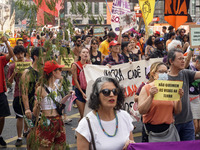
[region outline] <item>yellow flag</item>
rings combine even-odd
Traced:
[[[146,27],[147,27],[152,20],[153,19],[155,4],[155,0],[139,0],[139,5],[142,12],[143,19]]]

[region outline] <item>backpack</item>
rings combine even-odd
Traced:
[[[77,63],[73,63],[79,68],[80,72],[79,75],[78,79],[79,77],[79,82],[81,89],[86,90],[87,84],[85,76],[84,71]]]

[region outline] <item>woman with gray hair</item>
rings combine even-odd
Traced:
[[[91,142],[93,149],[102,149],[117,150],[126,149],[129,143],[133,143],[133,136],[132,132],[133,128],[132,119],[129,114],[125,110],[121,110],[123,106],[125,98],[123,88],[119,84],[117,80],[111,77],[99,77],[93,85],[93,89],[89,101],[89,107],[93,110],[85,116],[79,123],[78,127],[76,128],[77,136],[77,150],[88,150]]]

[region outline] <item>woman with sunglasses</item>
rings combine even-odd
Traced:
[[[69,94],[62,99],[61,92],[60,94],[59,88],[56,81],[62,79],[62,74],[61,76],[62,69],[65,65],[59,65],[56,61],[53,60],[45,62],[44,67],[44,73],[42,77],[40,79],[40,83],[42,83],[37,89],[35,95],[36,100],[35,101],[33,111],[34,116],[38,116],[40,111],[40,109],[42,113],[41,118],[36,129],[35,135],[36,139],[35,140],[39,142],[39,150],[43,150],[58,149],[64,150],[66,147],[66,136],[64,124],[61,115],[59,115],[56,109],[57,107],[55,103],[55,101],[56,101],[60,103],[65,103],[67,100],[71,95],[72,94]],[[33,146],[38,146],[38,145],[34,143],[34,145],[31,142],[30,147],[32,149],[38,149],[33,147]],[[31,138],[31,134],[30,137],[28,138]]]
[[[102,61],[103,60],[102,55],[100,51],[98,51],[98,45],[99,47],[98,42],[98,40],[93,38],[91,41],[90,52],[90,57],[91,63],[97,65],[101,65]]]
[[[78,127],[76,128],[77,136],[77,150],[89,150],[89,145],[93,140],[94,142],[91,147],[95,145],[96,149],[115,150],[120,150],[125,149],[129,144],[134,142],[132,133],[133,129],[132,119],[129,114],[125,110],[121,110],[123,106],[125,98],[123,88],[119,84],[117,80],[111,77],[98,77],[93,85],[93,86],[89,101],[89,107],[93,110],[87,114],[79,123]],[[93,133],[94,141],[92,138],[89,125],[86,118],[87,116],[91,125],[91,129]]]
[[[142,134],[142,142],[149,142],[149,138],[147,133],[152,132],[156,133],[160,133],[166,131],[171,127],[172,125],[175,132],[171,134],[174,134],[173,137],[176,137],[176,141],[180,141],[179,136],[177,131],[173,124],[174,120],[173,115],[176,114],[180,113],[182,109],[182,105],[181,100],[177,101],[170,101],[154,100],[154,95],[159,92],[158,91],[157,87],[155,86],[154,81],[159,79],[159,75],[166,73],[167,76],[167,67],[163,62],[157,63],[157,62],[151,65],[154,65],[152,66],[150,71],[149,76],[151,82],[148,84],[144,85],[139,95],[138,102],[138,107],[139,113],[143,115],[142,117],[143,119],[143,125],[144,123]],[[180,98],[182,98],[183,94],[183,89],[179,89]],[[159,138],[163,140],[162,136]],[[164,141],[162,142],[166,142],[168,141]]]

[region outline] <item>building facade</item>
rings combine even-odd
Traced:
[[[75,24],[94,24],[94,21],[95,19],[97,22],[95,22],[95,23],[99,24],[99,22],[97,21],[100,16],[104,19],[101,23],[104,24],[108,23],[107,22],[107,7],[105,2],[96,2],[84,3],[86,7],[85,8],[86,12],[87,10],[88,17],[83,17],[79,14],[76,13],[78,12],[73,12],[72,10],[72,6],[71,2],[64,1],[64,13],[65,19],[70,18],[73,22]],[[75,4],[77,8],[80,2],[76,2]],[[94,18],[93,20],[90,16],[93,16]]]

